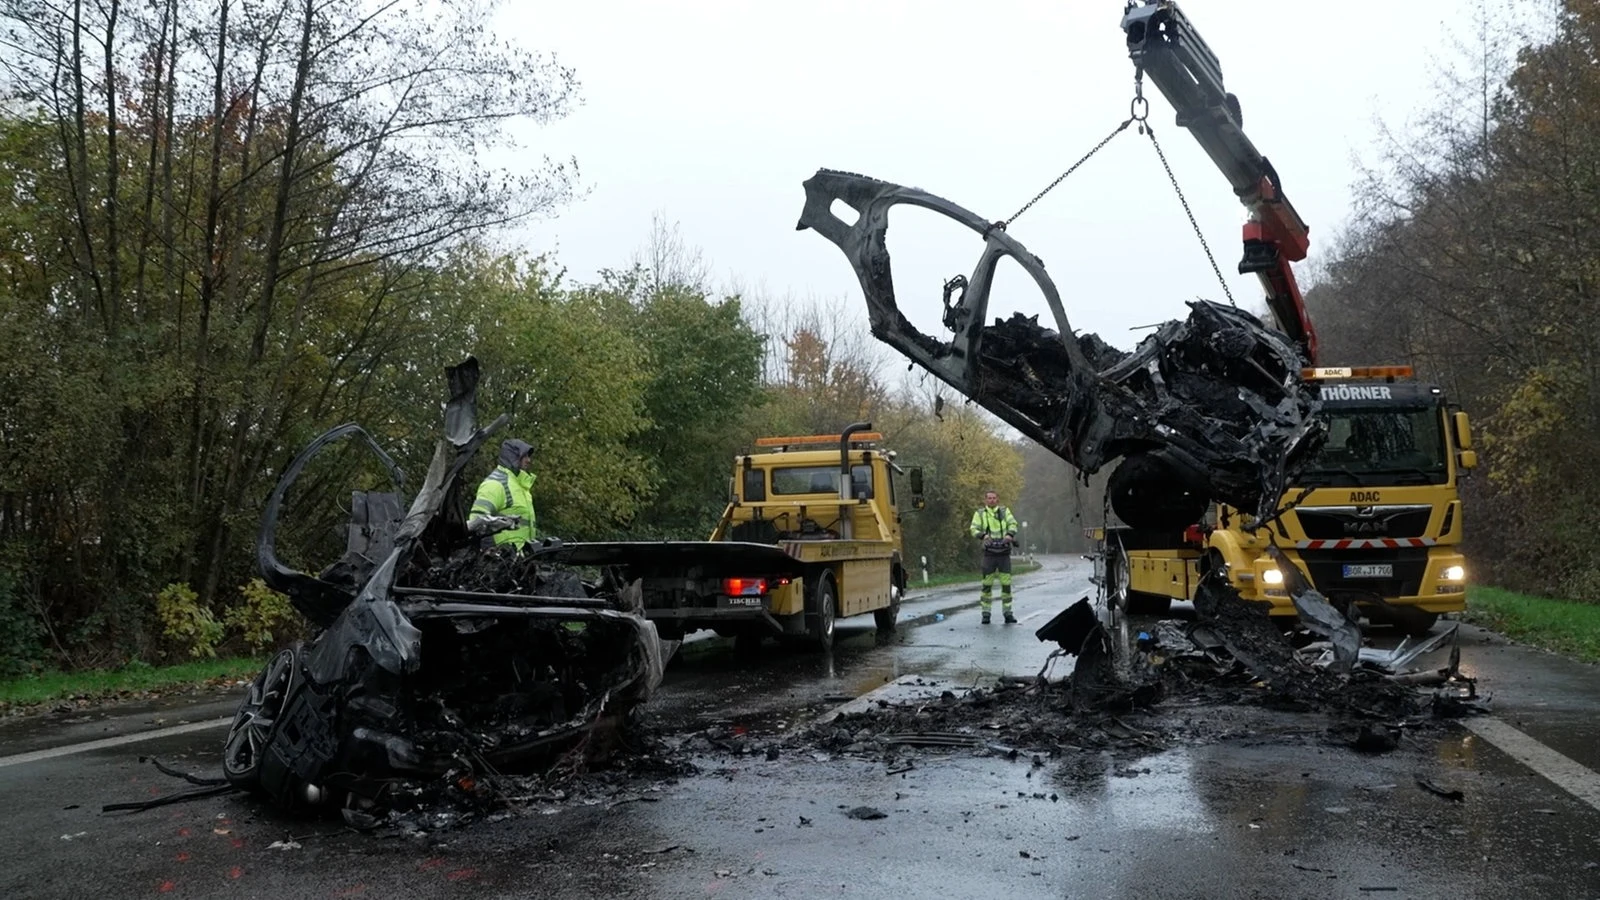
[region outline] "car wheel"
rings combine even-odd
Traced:
[[[262,759],[270,742],[277,731],[285,703],[295,686],[298,664],[297,648],[286,648],[273,657],[251,684],[236,713],[224,745],[223,762],[224,775],[231,784],[242,789],[254,789],[260,786]]]

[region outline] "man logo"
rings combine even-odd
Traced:
[[[1358,506],[1355,510],[1355,515],[1360,518],[1365,519],[1372,519],[1376,514],[1376,508],[1372,506]]]

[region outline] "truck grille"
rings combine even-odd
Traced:
[[[1342,588],[1369,591],[1388,597],[1415,596],[1419,594],[1427,562],[1428,548],[1402,548],[1398,549],[1354,551],[1302,550],[1300,554],[1308,574],[1318,590],[1324,593]],[[1342,566],[1348,564],[1392,564],[1393,578],[1375,578],[1345,579],[1342,574]]]
[[[1302,507],[1293,510],[1308,539],[1376,538],[1380,537],[1399,538],[1425,536],[1432,508],[1426,505],[1360,507],[1354,506]]]

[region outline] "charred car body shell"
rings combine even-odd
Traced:
[[[310,641],[280,651],[251,685],[225,742],[224,773],[234,785],[260,792],[291,809],[343,794],[378,802],[395,782],[457,771],[509,770],[563,747],[602,719],[620,717],[655,690],[670,651],[643,616],[638,587],[607,578],[594,586],[543,558],[562,549],[558,542],[519,553],[510,548],[483,551],[465,528],[459,476],[474,454],[507,420],[503,416],[481,431],[476,425],[477,362],[447,368],[446,438],[438,443],[429,470],[409,510],[400,505],[401,472],[365,431],[353,424],[338,426],[313,441],[290,463],[268,501],[258,541],[258,564],[266,584],[283,593],[318,630]],[[280,562],[275,539],[287,491],[314,457],[332,443],[356,435],[366,442],[392,476],[396,492],[355,492],[344,556],[314,577]]]
[[[1302,353],[1284,336],[1236,307],[1194,301],[1187,320],[1168,322],[1127,354],[1091,334],[1073,336],[1059,292],[1038,258],[1004,230],[960,206],[926,192],[855,174],[823,169],[804,182],[806,200],[797,229],[814,229],[844,252],[863,287],[874,335],[1088,475],[1121,456],[1128,459],[1112,482],[1113,508],[1130,525],[1197,521],[1208,500],[1218,500],[1271,518],[1288,478],[1321,446],[1326,430],[1316,416],[1320,401],[1301,380]],[[920,332],[899,309],[886,241],[889,211],[900,203],[931,210],[963,224],[981,236],[985,246],[970,276],[958,276],[945,286],[943,323],[955,335],[948,342]],[[998,263],[1012,258],[1039,287],[1055,320],[1054,330],[1018,313],[986,325],[990,292]],[[859,213],[854,223],[846,223],[831,210],[839,200]]]

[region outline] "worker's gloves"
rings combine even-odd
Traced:
[[[467,527],[470,534],[477,536],[483,536],[519,527],[522,523],[520,516],[480,516],[469,520]]]

